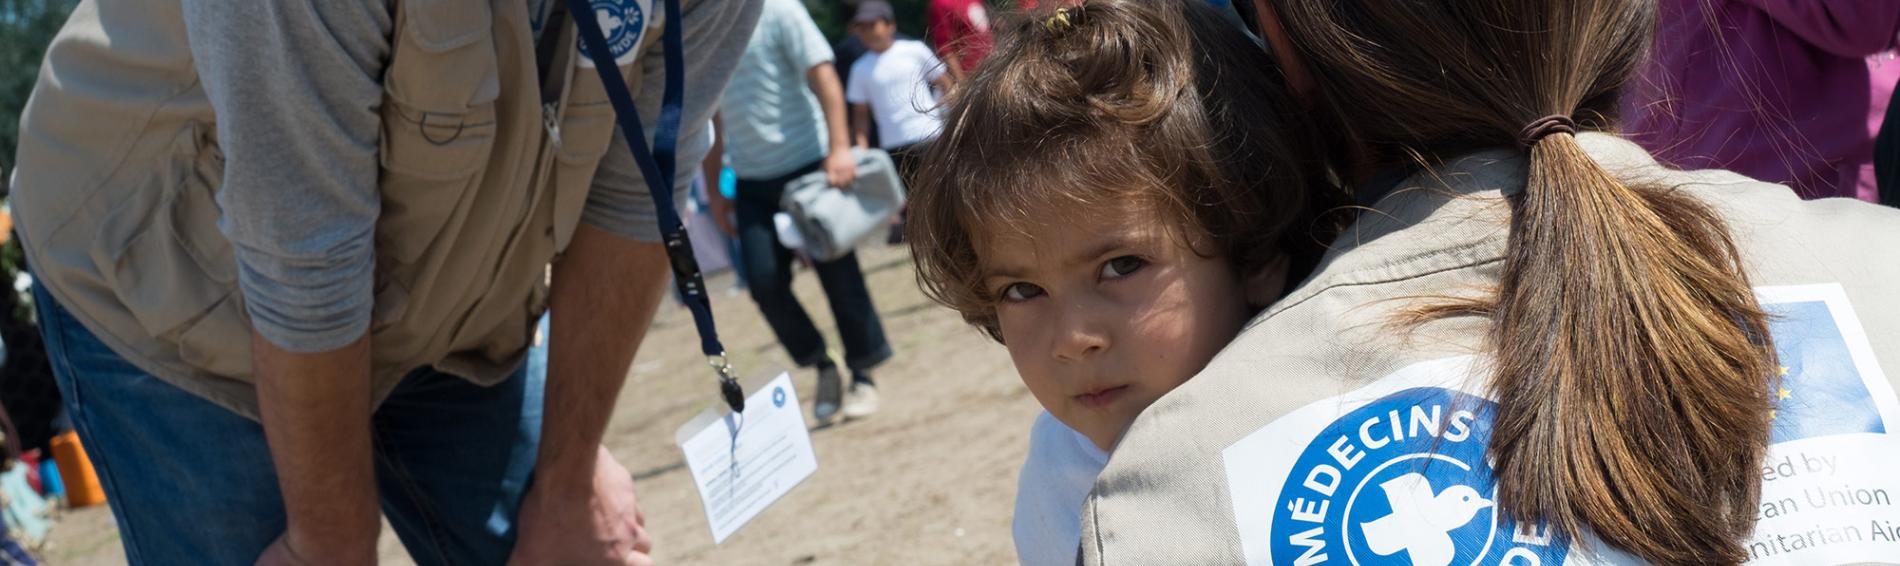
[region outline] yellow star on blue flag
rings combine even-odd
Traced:
[[[1885,432],[1883,423],[1868,388],[1850,356],[1844,336],[1824,301],[1763,304],[1771,315],[1770,330],[1781,365],[1776,371],[1780,378],[1772,391],[1775,406],[1772,412],[1771,439],[1775,443],[1829,435]]]

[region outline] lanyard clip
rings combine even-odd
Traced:
[[[709,365],[713,368],[719,378],[722,395],[728,407],[735,413],[743,413],[745,406],[744,393],[736,378],[732,366],[724,352],[720,354],[707,357]]]

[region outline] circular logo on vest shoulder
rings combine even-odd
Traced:
[[[610,51],[617,65],[627,65],[635,59],[638,47],[647,27],[647,16],[651,8],[651,0],[591,0],[592,16],[603,34]],[[595,67],[591,52],[584,41],[577,37],[581,57],[580,62],[583,67]]]
[[[1402,390],[1365,405],[1330,423],[1299,455],[1273,509],[1271,553],[1275,564],[1332,564],[1438,566],[1492,564],[1563,564],[1569,545],[1540,525],[1521,525],[1501,515],[1496,505],[1496,481],[1485,455],[1496,407],[1493,401],[1449,389],[1424,387]]]

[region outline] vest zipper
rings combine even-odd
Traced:
[[[567,65],[566,77],[563,81],[563,88],[558,101],[545,103],[541,107],[543,116],[544,138],[541,142],[532,183],[521,208],[521,213],[515,221],[517,227],[504,246],[504,253],[511,253],[523,237],[535,237],[527,233],[532,225],[531,218],[538,210],[539,204],[548,199],[548,193],[554,189],[548,183],[556,156],[556,147],[561,141],[560,126],[568,108],[574,64],[570,61]],[[552,239],[554,220],[550,218],[549,233],[541,235]],[[557,251],[555,259],[561,254]]]
[[[529,200],[523,208],[523,216],[516,221],[525,227],[530,216],[534,211],[537,202],[541,200],[545,193],[554,189],[548,183],[556,156],[556,148],[562,144],[561,127],[568,109],[571,96],[576,65],[572,59],[563,58],[565,62],[565,75],[557,101],[546,102],[542,106],[545,138],[542,146],[533,185],[527,197]]]

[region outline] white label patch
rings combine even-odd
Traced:
[[[1475,357],[1456,357],[1414,364],[1351,393],[1310,404],[1279,418],[1222,451],[1237,526],[1248,565],[1387,564],[1430,566],[1493,564],[1634,564],[1635,559],[1590,540],[1581,545],[1552,536],[1542,525],[1515,523],[1496,511],[1494,474],[1485,456],[1496,405],[1472,386],[1483,382]],[[1756,533],[1747,543],[1753,564],[1837,564],[1900,558],[1900,508],[1892,504],[1900,489],[1900,440],[1889,434],[1900,421],[1900,403],[1872,357],[1872,348],[1840,285],[1758,288],[1785,372],[1779,387],[1770,457],[1763,467],[1763,499]]]
[[[1843,289],[1837,284],[1760,288],[1757,293],[1771,318],[1771,327],[1782,367],[1768,460],[1761,466],[1762,496],[1755,532],[1746,544],[1752,564],[1797,565],[1900,561],[1900,508],[1894,505],[1900,494],[1900,438],[1893,436],[1900,425],[1900,402],[1874,357],[1872,347]]]
[[[1222,452],[1248,565],[1403,564],[1438,566],[1453,564],[1562,564],[1571,552],[1568,544],[1553,539],[1540,525],[1517,524],[1500,514],[1495,505],[1495,480],[1485,454],[1496,403],[1461,388],[1473,374],[1471,356],[1425,362],[1401,370],[1353,393],[1310,404],[1245,437]]]
[[[632,62],[637,56],[639,46],[649,26],[653,0],[590,0],[593,17],[600,28],[617,66],[624,66]],[[589,48],[577,37],[580,54],[579,62],[582,67],[595,68]]]

